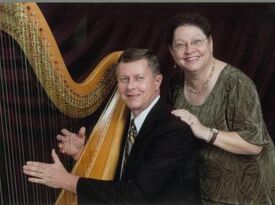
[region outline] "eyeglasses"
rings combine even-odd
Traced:
[[[173,50],[174,49],[177,51],[185,51],[188,45],[188,43],[183,42],[179,43],[173,44],[172,48],[173,46]],[[191,41],[189,45],[194,48],[197,48],[201,46],[207,38],[203,39],[196,39]]]

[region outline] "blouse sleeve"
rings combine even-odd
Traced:
[[[227,111],[226,112],[230,129],[235,131],[245,140],[253,144],[260,145],[268,144],[268,140],[266,132],[265,124],[263,119],[261,107],[259,98],[256,87],[251,79],[241,73],[241,75],[237,75],[233,77],[228,81],[229,95]]]

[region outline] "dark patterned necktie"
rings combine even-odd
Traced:
[[[130,125],[129,129],[126,143],[125,148],[124,162],[123,167],[123,171],[124,169],[126,164],[128,160],[128,158],[129,156],[134,143],[137,136],[137,131],[136,127],[134,123],[134,119],[132,119],[130,123]]]

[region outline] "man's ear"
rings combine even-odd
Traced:
[[[156,87],[157,88],[159,89],[162,82],[163,77],[162,74],[158,74],[155,79]]]

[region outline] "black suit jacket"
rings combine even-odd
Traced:
[[[163,102],[159,100],[149,113],[146,118],[135,141],[125,169],[124,174],[121,180],[107,181],[83,178],[80,178],[77,185],[77,194],[79,204],[102,204],[100,203],[112,204],[186,204],[190,205],[199,204],[200,198],[197,172],[197,151],[195,143],[195,138],[192,134],[191,130],[188,125],[184,123],[178,118],[171,114],[171,109]]]

